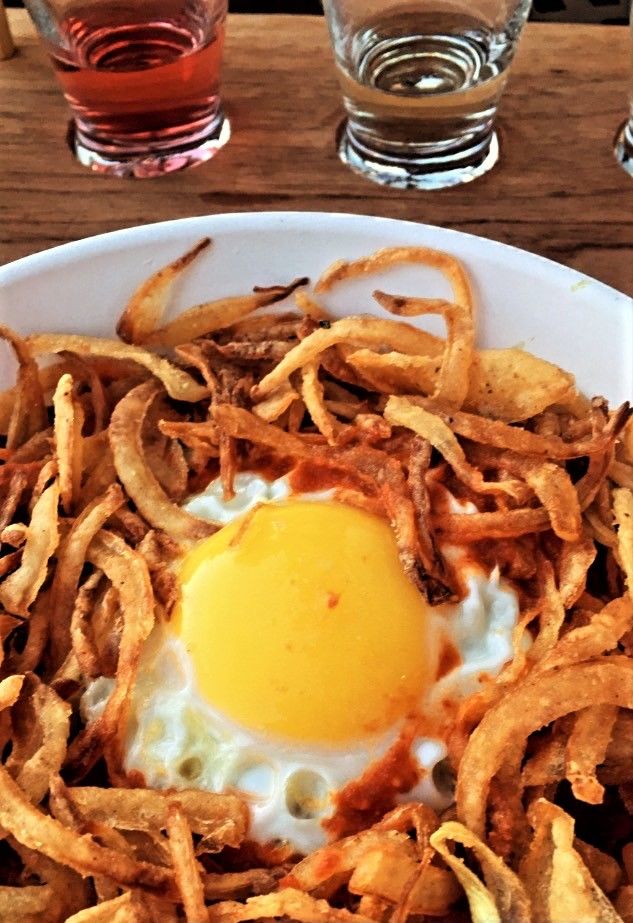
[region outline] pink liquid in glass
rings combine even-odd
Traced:
[[[228,138],[228,127],[221,110],[219,91],[224,31],[224,16],[210,17],[209,3],[197,2],[182,4],[175,0],[155,4],[120,7],[108,4],[77,7],[59,23],[66,47],[49,47],[57,76],[74,116],[74,144],[86,156],[95,155],[91,167],[103,160],[103,172],[133,172],[137,175],[150,175],[178,168],[213,155],[208,143],[217,150]],[[108,169],[108,161],[141,161],[140,171]],[[224,127],[226,136],[221,143],[218,137]],[[153,17],[146,16],[148,5]],[[139,19],[144,10],[146,19]]]

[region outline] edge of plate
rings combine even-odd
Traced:
[[[408,226],[431,231],[446,239],[464,239],[470,242],[484,240],[493,250],[498,248],[518,259],[530,261],[552,273],[566,275],[568,284],[572,275],[572,285],[589,282],[600,289],[604,295],[633,307],[633,298],[595,278],[543,256],[493,239],[453,229],[406,220],[343,212],[286,211],[234,212],[211,215],[187,217],[129,227],[69,242],[26,256],[0,267],[0,285],[11,284],[30,274],[70,263],[79,257],[88,257],[96,252],[115,251],[121,243],[132,244],[140,237],[144,242],[177,238],[184,229],[190,232],[198,226],[202,229],[208,227],[210,222],[228,226],[237,225],[246,220],[252,225],[269,228],[272,221],[280,226],[296,223],[300,225],[306,216],[327,223],[354,224],[359,221],[392,228]]]

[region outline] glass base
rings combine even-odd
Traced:
[[[223,114],[214,122],[212,132],[207,136],[188,145],[180,143],[177,147],[163,149],[151,152],[125,154],[123,150],[114,147],[107,153],[102,150],[97,152],[86,145],[74,121],[70,122],[68,132],[68,143],[79,163],[95,172],[118,177],[150,178],[196,166],[212,159],[231,137],[231,127],[228,118]]]
[[[400,156],[374,150],[367,147],[355,137],[347,121],[341,126],[338,141],[338,151],[340,159],[355,172],[379,184],[401,189],[436,190],[455,186],[470,182],[490,171],[499,159],[499,144],[496,132],[492,130],[483,139],[479,138],[475,145],[448,152],[433,151],[423,155],[416,151],[409,157]]]
[[[633,177],[633,117],[624,123],[616,138],[616,142],[614,152],[617,160],[624,169]]]

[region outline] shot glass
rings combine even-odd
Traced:
[[[151,177],[208,161],[230,138],[230,125],[223,112],[220,96],[220,71],[228,0],[44,0],[24,0],[53,64],[54,70],[73,115],[67,138],[79,162],[95,171],[120,176]]]
[[[402,188],[433,190],[469,182],[490,170],[499,158],[499,146],[494,124],[497,108],[532,0],[323,0],[347,116],[338,140],[340,158],[353,170],[381,184]]]
[[[623,124],[616,137],[615,152],[616,158],[623,168],[633,177],[633,6],[631,7],[630,30],[630,40],[629,45],[631,56],[632,71],[630,76],[629,89],[629,119]]]

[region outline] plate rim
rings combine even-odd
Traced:
[[[56,268],[61,257],[67,256],[64,263],[87,257],[96,252],[114,251],[119,242],[126,241],[133,245],[137,238],[158,239],[177,237],[180,230],[186,231],[215,222],[228,226],[245,221],[253,225],[261,224],[269,226],[271,221],[282,225],[288,222],[302,222],[306,219],[327,222],[354,223],[359,221],[393,228],[410,226],[436,234],[448,241],[452,238],[465,240],[472,245],[481,241],[487,247],[541,268],[553,276],[561,275],[567,284],[590,283],[605,297],[633,308],[633,297],[581,271],[526,249],[491,238],[447,227],[403,219],[347,212],[292,210],[268,210],[247,212],[224,212],[216,214],[183,217],[122,228],[66,242],[28,255],[0,266],[0,286],[15,284],[27,276]]]

